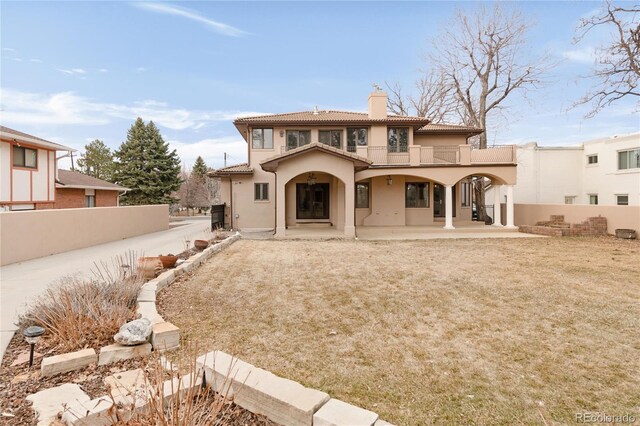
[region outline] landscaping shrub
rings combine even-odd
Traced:
[[[65,277],[52,285],[33,303],[19,320],[19,326],[41,325],[46,330],[41,347],[68,352],[90,347],[96,347],[112,343],[114,335],[122,324],[135,318],[135,311],[137,296],[143,281],[135,269],[135,253],[130,252],[123,256],[117,257],[109,264],[104,262],[94,265],[93,272],[94,278],[85,279],[74,276]]]

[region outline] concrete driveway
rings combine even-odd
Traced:
[[[27,304],[41,293],[51,284],[68,275],[90,276],[94,262],[107,261],[130,250],[134,250],[138,256],[144,255],[153,256],[162,254],[183,252],[185,248],[185,240],[208,239],[209,218],[191,219],[172,223],[169,230],[149,234],[49,256],[4,266],[0,268],[0,361],[17,327],[14,323],[18,316],[25,312]]]

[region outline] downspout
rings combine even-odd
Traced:
[[[266,171],[274,174],[275,184],[275,188],[274,195],[275,193],[274,202],[274,222],[273,235],[275,236],[277,229],[277,213],[278,191],[278,182],[277,173],[274,171],[270,171],[268,170]]]
[[[354,168],[353,176],[354,188],[354,195],[353,193],[354,199],[353,217],[354,229],[354,233],[355,239],[358,239],[356,221],[357,218],[356,213],[356,186],[355,188],[356,182],[356,174],[355,165]],[[345,196],[346,198],[346,193]]]
[[[230,186],[230,229],[234,230],[234,223],[233,204],[233,189],[232,184],[233,184],[232,180],[232,176],[230,174],[229,178]]]

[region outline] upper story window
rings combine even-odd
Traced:
[[[252,131],[252,145],[253,149],[273,149],[273,129],[269,128],[253,128]]]
[[[598,194],[589,194],[589,204],[594,205],[598,205]]]
[[[629,205],[629,198],[628,194],[619,194],[621,195],[616,195],[616,204],[619,205]]]
[[[640,168],[640,148],[617,152],[618,154],[618,168],[619,170]]]
[[[342,130],[319,130],[319,142],[336,148],[341,149],[342,147]]]
[[[351,152],[355,152],[357,146],[367,146],[368,142],[368,128],[347,128],[347,151]]]
[[[594,155],[588,155],[587,158],[588,164],[597,164],[598,162],[598,155],[596,154],[592,154]]]
[[[311,141],[311,130],[287,130],[286,133],[287,146],[287,150],[293,149],[309,144]]]
[[[388,152],[408,152],[408,136],[409,128],[388,128]]]
[[[18,146],[14,144],[13,149],[13,166],[18,167],[37,168],[37,150]]]

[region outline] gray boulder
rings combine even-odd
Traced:
[[[131,346],[141,344],[147,342],[152,332],[151,322],[146,317],[128,322],[121,326],[118,333],[114,335],[114,341],[125,346]]]

